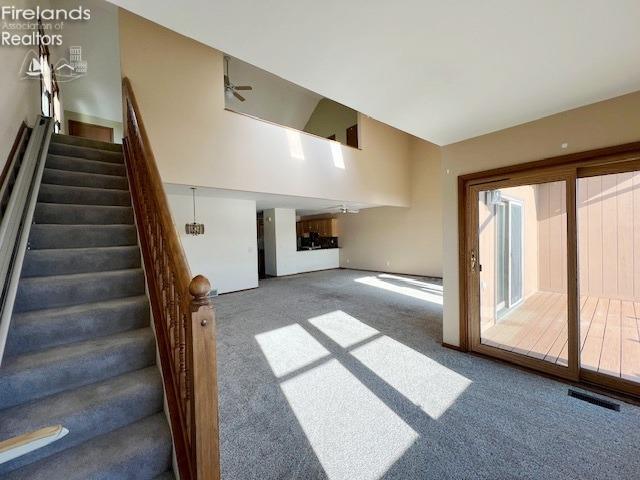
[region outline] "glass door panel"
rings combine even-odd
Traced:
[[[581,308],[579,330],[580,367],[584,370],[640,384],[640,171],[628,172],[579,178],[577,182],[577,196],[578,276]]]
[[[480,344],[564,366],[568,366],[567,237],[566,181],[558,181],[480,191],[478,197],[478,245],[480,308]]]

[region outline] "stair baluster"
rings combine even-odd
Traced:
[[[123,92],[125,112],[125,129],[124,150],[130,185],[148,285],[178,467],[181,479],[215,480],[220,479],[215,337],[215,314],[210,295],[211,288],[207,279],[199,275],[192,279],[189,267],[173,223],[156,163],[130,82],[126,77],[123,81]]]

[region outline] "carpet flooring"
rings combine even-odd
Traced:
[[[567,385],[504,364],[442,348],[442,288],[439,279],[390,275],[351,270],[334,270],[263,280],[258,289],[224,295],[216,299],[218,327],[218,364],[220,407],[222,480],[275,479],[340,479],[359,480],[392,479],[640,479],[640,408],[624,403],[618,413],[567,396]]]

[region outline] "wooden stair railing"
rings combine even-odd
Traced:
[[[220,478],[217,386],[216,369],[215,316],[210,293],[211,287],[208,280],[200,274],[192,279],[188,265],[170,213],[162,183],[134,93],[128,78],[123,78],[123,103],[125,118],[125,137],[123,143],[127,169],[149,293],[178,470],[181,480],[216,480]]]

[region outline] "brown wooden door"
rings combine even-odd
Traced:
[[[114,139],[113,128],[71,120],[69,120],[68,123],[69,131],[69,135],[81,137],[93,140],[108,142],[113,142]]]
[[[358,148],[358,133],[357,124],[346,129],[346,141],[347,145],[356,148]]]

